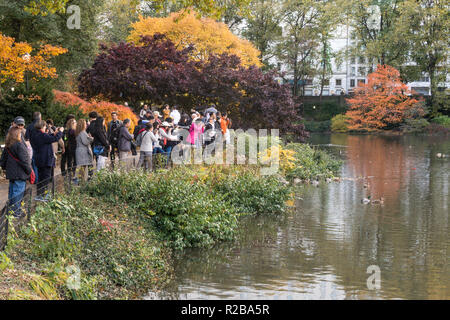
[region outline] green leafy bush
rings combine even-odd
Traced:
[[[293,179],[297,178],[307,180],[331,178],[341,169],[342,161],[336,159],[326,152],[322,150],[311,148],[309,145],[296,143],[290,143],[285,148],[295,151],[295,165],[292,170],[289,170],[286,174],[287,179]]]
[[[424,130],[431,124],[425,119],[406,119],[404,124],[401,127],[402,131],[409,133],[418,133],[426,131]]]
[[[441,125],[447,128],[450,128],[450,118],[449,116],[441,115],[432,119],[431,122],[434,123]]]
[[[310,132],[326,132],[330,131],[331,121],[329,120],[325,120],[327,121],[304,121],[305,129]]]
[[[77,119],[87,117],[75,106],[66,107],[58,103],[54,103],[54,96],[52,90],[44,84],[37,84],[27,91],[22,85],[15,88],[14,92],[10,91],[4,94],[0,100],[0,110],[8,110],[8,112],[0,113],[0,136],[4,136],[6,131],[16,116],[23,116],[25,119],[27,124],[32,121],[33,112],[37,111],[41,112],[44,120],[53,119],[55,125],[63,126],[65,119],[68,114],[74,114]]]
[[[331,121],[331,130],[332,132],[336,132],[343,133],[348,132],[348,129],[347,118],[345,114],[340,114],[335,116],[334,116]]]
[[[346,106],[342,106],[336,102],[325,101],[327,102],[309,103],[305,104],[303,110],[303,115],[305,119],[317,121],[321,122],[322,121],[328,121],[332,119],[335,115],[343,113],[346,111]]]
[[[149,175],[139,171],[128,173],[118,171],[99,173],[85,189],[93,196],[99,196],[113,203],[125,203],[136,210],[143,216],[147,217],[146,221],[162,233],[163,237],[171,247],[178,249],[207,246],[234,239],[239,217],[244,214],[275,213],[281,212],[286,208],[285,203],[289,196],[289,189],[285,187],[274,177],[260,177],[252,171],[239,167],[227,168],[219,166],[203,167],[186,167],[182,166]]]
[[[148,176],[140,171],[129,173],[119,172],[103,172],[97,175],[86,189],[93,195],[103,197],[114,203],[126,203],[148,218],[146,222],[154,226],[171,247],[178,249],[182,249],[186,247],[196,247],[209,246],[220,241],[232,240],[237,226],[238,213],[234,207],[228,205],[220,194],[211,192],[205,183],[196,183],[196,174],[185,169],[174,169]]]
[[[145,292],[149,285],[157,283],[155,279],[164,278],[168,270],[166,258],[156,240],[156,235],[138,224],[136,219],[130,218],[126,208],[119,205],[115,206],[108,206],[89,198],[78,195],[70,195],[37,207],[29,225],[23,228],[20,233],[21,243],[13,250],[20,253],[23,260],[30,261],[42,267],[38,269],[45,270],[43,276],[62,292],[64,297],[74,299],[110,298],[117,297],[134,297]],[[63,276],[68,266],[74,266],[80,269],[81,277],[81,287],[77,290],[69,288]]]
[[[219,168],[215,170],[221,170],[218,174],[212,174],[210,183],[212,191],[224,195],[224,199],[237,208],[240,213],[247,214],[276,214],[285,211],[286,207],[286,202],[289,198],[290,188],[281,183],[279,177],[275,176],[259,176],[257,172],[249,169],[245,170],[238,168],[229,169],[225,168]]]

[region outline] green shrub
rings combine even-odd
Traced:
[[[401,125],[402,132],[403,131],[409,133],[417,133],[424,132],[425,130],[430,124],[427,120],[422,118],[423,119],[406,119],[404,124]]]
[[[334,132],[338,132],[343,133],[348,132],[347,116],[344,114],[341,114],[334,116],[331,121],[331,131]]]
[[[235,206],[240,213],[247,214],[276,214],[285,211],[286,207],[286,202],[289,198],[290,188],[282,184],[277,176],[259,176],[257,172],[250,170],[242,170],[236,167],[233,172],[221,172],[218,178],[212,176],[210,181],[214,181],[210,189],[214,192],[224,195],[224,199],[228,201],[231,205]]]
[[[450,128],[450,118],[449,116],[441,115],[432,119],[431,122],[434,123],[441,125],[445,127]]]
[[[136,171],[132,173],[112,172],[104,172],[97,175],[86,189],[93,195],[103,197],[114,203],[125,203],[147,217],[147,222],[154,225],[171,247],[178,249],[182,249],[186,247],[199,247],[212,245],[219,241],[233,240],[239,214],[234,207],[227,205],[222,195],[211,192],[205,183],[196,183],[196,174],[183,168],[179,168],[154,174],[149,176],[140,171]]]
[[[304,121],[305,129],[310,132],[326,132],[330,131],[331,121],[327,120],[328,121]]]
[[[322,150],[311,148],[309,145],[296,143],[290,143],[285,148],[295,151],[295,164],[294,168],[286,173],[286,177],[289,179],[293,179],[297,178],[307,180],[331,178],[341,169],[342,161],[336,159],[326,152]]]
[[[62,126],[64,125],[64,120],[68,114],[74,114],[78,119],[81,118],[86,117],[76,106],[66,107],[58,103],[54,103],[54,96],[52,90],[44,84],[37,84],[29,89],[27,92],[23,85],[15,88],[14,92],[10,91],[3,95],[0,101],[0,110],[8,110],[8,112],[0,113],[0,136],[3,136],[16,116],[22,116],[26,119],[26,124],[31,123],[33,112],[37,111],[41,112],[44,120],[53,119],[55,125]]]
[[[275,177],[260,177],[252,171],[240,167],[226,168],[221,166],[201,167],[188,167],[182,166],[148,175],[140,171],[125,173],[120,171],[99,173],[85,189],[93,196],[99,196],[113,203],[125,203],[132,208],[136,209],[152,225],[160,232],[171,247],[178,249],[189,247],[200,247],[213,245],[221,241],[233,240],[238,226],[238,218],[244,214],[275,213],[281,212],[286,208],[285,203],[289,195],[288,188],[283,186]]]
[[[130,218],[126,208],[119,206],[106,206],[100,202],[82,196],[70,195],[37,207],[29,225],[23,228],[20,235],[22,241],[15,250],[19,250],[24,259],[40,265],[40,269],[44,270],[44,276],[60,288],[67,298],[78,299],[124,297],[134,297],[145,292],[151,284],[155,283],[154,279],[163,278],[168,270],[165,257],[156,241],[156,235],[142,228],[137,222]],[[67,287],[66,281],[57,281],[69,266],[74,266],[80,269],[81,275],[81,289],[75,290]]]
[[[303,110],[303,115],[305,119],[312,120],[320,122],[324,121],[331,120],[335,115],[343,113],[346,111],[346,106],[342,106],[336,102],[331,102],[327,101],[329,102],[307,103],[305,104]]]

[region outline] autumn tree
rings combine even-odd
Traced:
[[[133,101],[149,101],[155,103],[172,102],[176,95],[186,93],[192,77],[192,73],[196,72],[193,61],[189,61],[189,54],[193,49],[189,47],[178,51],[174,44],[163,35],[156,34],[141,38],[139,45],[121,42],[110,47],[102,46],[102,51],[96,59],[92,67],[83,71],[79,78],[79,90],[84,96],[93,97],[100,95],[112,101]]]
[[[191,108],[202,108],[214,103],[219,110],[230,112],[236,125],[243,128],[278,128],[283,133],[292,133],[297,139],[304,139],[306,134],[293,99],[289,86],[280,84],[274,79],[278,76],[272,72],[266,73],[256,66],[247,67],[243,66],[239,57],[227,54],[211,55],[206,60],[196,61],[190,59],[192,48],[176,50],[175,45],[163,35],[158,34],[151,37],[144,37],[139,45],[123,43],[106,48],[97,58],[93,66],[82,73],[79,80],[79,90],[87,98],[106,98],[114,102],[132,101],[134,106],[143,102],[161,104],[165,103],[176,104],[185,112],[189,112]]]
[[[28,73],[35,79],[42,78],[56,78],[57,76],[56,70],[50,63],[51,58],[58,56],[67,52],[67,49],[50,45],[44,45],[35,51],[28,43],[21,42],[17,42],[12,38],[4,36],[0,32],[0,89],[3,84],[8,82],[15,83],[20,83],[24,82],[25,74]],[[32,54],[34,50],[36,54]]]
[[[349,130],[362,131],[373,131],[381,129],[390,129],[398,126],[406,119],[423,116],[424,111],[421,105],[420,101],[410,96],[411,92],[406,84],[402,83],[400,79],[400,74],[398,70],[390,66],[384,65],[378,65],[377,70],[368,75],[368,82],[359,86],[355,89],[354,97],[346,100],[350,108],[346,114],[348,117]]]
[[[12,37],[18,42],[26,42],[35,49],[46,43],[60,46],[68,49],[68,52],[55,58],[51,63],[56,69],[59,76],[53,83],[60,88],[70,87],[70,79],[76,78],[81,70],[91,66],[98,50],[98,41],[99,29],[97,17],[101,10],[104,0],[72,0],[65,5],[76,5],[80,7],[81,21],[81,29],[69,29],[66,24],[70,14],[64,10],[53,12],[48,10],[46,15],[29,13],[24,7],[30,2],[27,0],[17,0],[13,1],[5,0],[0,0],[0,29],[5,36]]]
[[[140,20],[132,25],[133,29],[128,40],[134,43],[139,43],[142,36],[151,36],[158,33],[166,35],[175,45],[179,49],[186,48],[190,46],[195,47],[191,54],[192,58],[196,60],[205,60],[212,54],[219,54],[226,53],[235,55],[241,58],[242,63],[247,66],[254,65],[260,66],[259,55],[259,51],[247,40],[241,39],[232,33],[224,23],[221,23],[209,18],[199,18],[194,11],[174,13],[165,18],[140,17]]]

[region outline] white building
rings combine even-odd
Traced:
[[[366,83],[368,73],[376,69],[376,63],[368,60],[366,57],[351,57],[339,63],[334,57],[331,62],[332,72],[329,81],[325,81],[325,85],[323,91],[323,96],[346,94],[351,93],[358,85],[358,83]],[[331,49],[333,56],[340,52],[347,52],[349,48],[353,46],[355,40],[351,38],[351,27],[344,25],[337,28],[334,38],[330,41]],[[420,80],[408,83],[409,88],[422,95],[431,95],[431,89],[430,78],[424,74]],[[305,96],[316,96],[320,95],[320,89],[321,85],[319,76],[306,81],[305,92]],[[447,82],[439,84],[440,87],[450,88],[450,77],[447,75]],[[285,67],[278,64],[282,72],[286,72],[289,77],[289,72]]]

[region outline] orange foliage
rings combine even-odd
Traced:
[[[406,84],[401,82],[399,71],[392,67],[385,65],[383,66],[379,65],[374,73],[369,74],[367,84],[362,84],[355,89],[355,97],[346,100],[349,105],[349,110],[346,114],[348,118],[349,129],[360,131],[372,131],[399,125],[406,119],[416,116],[421,116],[425,113],[421,107],[417,108],[420,101],[407,95],[411,94],[411,92]]]
[[[95,111],[103,117],[105,118],[106,122],[112,121],[111,114],[114,110],[117,112],[120,120],[123,120],[127,118],[131,120],[132,126],[131,124],[130,131],[132,132],[139,119],[129,107],[121,105],[119,105],[104,101],[97,102],[95,101],[89,102],[80,98],[74,94],[71,93],[54,90],[55,97],[55,101],[62,103],[64,105],[78,105],[83,112],[87,114],[90,112]]]
[[[191,45],[194,45],[193,58],[197,60],[207,60],[211,53],[218,55],[225,53],[232,55],[237,55],[241,60],[241,64],[245,66],[263,66],[259,59],[260,53],[250,41],[240,38],[232,33],[226,24],[222,23],[210,18],[199,18],[197,13],[193,9],[188,12],[182,10],[163,18],[153,17],[140,17],[140,20],[133,24],[128,41],[138,43],[142,36],[151,36],[158,32],[165,35],[179,48],[185,48]]]
[[[40,78],[57,78],[56,68],[50,66],[50,58],[66,53],[68,50],[60,47],[54,46],[48,44],[44,45],[38,50],[36,54],[31,55],[33,49],[27,42],[17,42],[12,38],[4,36],[0,32],[0,84],[1,84],[9,80],[16,82],[23,82],[25,72],[29,72],[33,74],[35,79]]]

